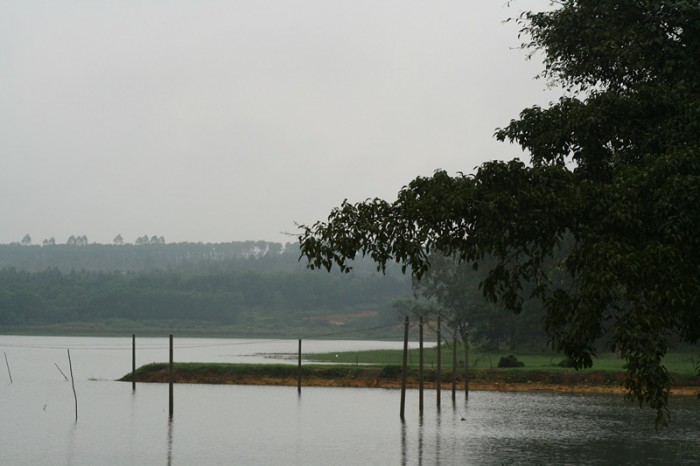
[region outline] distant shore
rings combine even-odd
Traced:
[[[620,382],[624,374],[601,371],[576,372],[572,371],[479,370],[470,374],[469,390],[479,391],[530,392],[543,392],[577,394],[625,394]],[[183,363],[175,363],[174,368],[174,383],[297,386],[297,367],[293,365],[263,364]],[[396,389],[401,387],[401,368],[397,366],[340,366],[312,365],[302,367],[302,387],[343,387]],[[164,363],[153,363],[139,368],[136,373],[135,381],[145,383],[167,383],[169,379],[168,365]],[[700,391],[698,380],[685,379],[672,390],[672,394],[682,396],[696,396]],[[419,388],[418,369],[411,367],[407,375],[407,388]],[[424,373],[424,387],[429,390],[436,388],[435,371],[429,370]],[[443,371],[441,375],[441,390],[451,390],[451,372]],[[464,391],[464,384],[460,377],[455,385],[458,391]],[[131,381],[133,377],[130,373],[118,380]]]

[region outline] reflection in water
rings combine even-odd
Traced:
[[[419,417],[418,434],[418,464],[421,465],[423,464],[423,439],[424,419],[422,415]]]
[[[405,420],[401,420],[401,466],[407,466],[407,434],[406,429],[407,429]]]
[[[137,402],[137,398],[136,391],[132,390],[130,395],[129,402],[130,409],[129,410],[129,429],[131,432],[135,432],[137,427],[137,410],[136,406]],[[128,436],[128,443],[129,451],[134,451],[136,446],[133,436]]]
[[[18,349],[13,357],[14,384],[0,385],[0,465],[32,464],[53,464],[69,466],[163,464],[164,445],[167,464],[242,464],[249,465],[288,464],[353,466],[357,464],[496,464],[697,465],[700,457],[700,402],[694,398],[672,398],[672,426],[660,431],[654,431],[654,412],[624,402],[620,396],[567,395],[546,393],[473,392],[466,403],[462,394],[451,407],[447,403],[436,417],[435,409],[426,409],[419,426],[416,391],[409,391],[405,424],[397,416],[398,390],[306,388],[301,399],[293,387],[179,385],[177,460],[174,449],[174,419],[164,426],[168,411],[164,406],[164,386],[156,384],[142,384],[134,395],[130,384],[89,378],[114,378],[131,370],[130,352],[78,352],[81,372],[88,375],[75,379],[83,407],[78,424],[74,424],[71,389],[52,364],[55,349]],[[198,360],[220,361],[230,351],[213,348],[198,350]],[[61,339],[74,346],[98,346],[100,339]],[[16,342],[47,342],[56,347],[56,339],[17,337]],[[237,438],[236,448],[230,448],[230,438]],[[161,359],[159,349],[153,360]],[[8,338],[0,335],[0,345]]]
[[[172,458],[173,436],[173,424],[174,422],[172,417],[168,418],[167,441],[167,466],[172,466]]]
[[[438,409],[436,413],[436,419],[435,442],[435,451],[434,464],[439,465],[440,463],[440,454],[439,454],[441,447],[440,438],[441,440],[441,435],[442,419],[440,410]]]
[[[401,465],[404,466],[411,463],[408,462],[408,427],[405,420],[401,419]]]
[[[68,432],[68,442],[66,458],[66,465],[73,465],[73,460],[75,448],[77,431],[77,422],[73,423]]]
[[[295,454],[299,454],[299,452],[303,451],[305,426],[302,416],[297,416],[296,419],[295,437],[294,450]],[[297,412],[302,413],[303,405],[301,393],[298,392],[296,398]]]
[[[428,413],[424,416],[420,416],[414,421],[401,421],[401,465],[440,464],[444,453],[443,449],[453,447],[454,442],[461,444],[461,440],[457,440],[451,434],[461,417],[458,413],[458,408],[453,405],[452,413],[443,413],[438,410]],[[446,434],[448,438],[444,439]]]

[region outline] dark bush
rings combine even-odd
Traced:
[[[565,358],[555,365],[558,367],[565,368],[570,368],[574,367],[572,362],[569,358]]]
[[[402,366],[394,365],[388,365],[383,368],[380,373],[378,377],[392,379],[397,378],[402,375]]]
[[[501,357],[498,363],[497,368],[508,368],[523,367],[524,363],[518,360],[513,354],[503,357]]]

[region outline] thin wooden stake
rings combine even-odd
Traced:
[[[441,405],[441,319],[438,315],[437,322],[437,359],[436,382],[436,398],[437,408],[439,412]]]
[[[169,339],[169,417],[173,417],[174,408],[173,391],[174,378],[173,359],[173,336],[174,335],[170,334]]]
[[[132,334],[132,391],[135,391],[136,387],[136,380],[135,376],[136,366],[136,351],[135,334]]]
[[[401,420],[404,420],[406,391],[407,365],[408,343],[408,335],[409,319],[406,315],[404,325],[404,343],[403,347],[402,368],[401,396],[400,412],[400,416]]]
[[[465,399],[468,399],[469,395],[469,357],[468,334],[468,330],[466,330],[465,335],[463,339],[464,349],[464,385]]]
[[[452,359],[452,380],[451,391],[453,405],[456,400],[456,382],[457,360],[457,332],[456,327],[453,331]]]
[[[69,381],[68,377],[66,376],[57,364],[56,362],[55,365],[61,374],[65,379],[67,381]]]
[[[74,378],[72,368],[72,363],[70,355],[70,351],[71,350],[67,349],[71,379],[72,387],[74,396],[75,404],[75,418],[77,423],[78,417],[78,409],[77,394],[75,389]]]
[[[302,339],[298,339],[298,365],[297,382],[298,394],[301,394],[301,382],[302,374],[301,376],[302,366]]]
[[[11,385],[13,382],[13,380],[11,374],[9,363],[7,357],[6,352],[4,352],[4,355],[8,371],[8,373],[10,380]]]
[[[420,316],[419,319],[419,381],[419,414],[422,415],[424,410],[424,394],[423,385],[424,362],[423,331],[424,323],[423,316]]]

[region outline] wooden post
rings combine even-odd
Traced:
[[[468,399],[469,393],[469,374],[468,370],[469,366],[468,360],[469,356],[468,337],[468,330],[465,330],[465,334],[463,339],[464,349],[464,383],[465,399]]]
[[[72,364],[69,349],[67,349],[71,379],[72,387],[74,395],[75,405],[75,417],[77,423],[78,417],[77,396],[74,383],[74,378],[72,368]]]
[[[68,377],[66,376],[57,364],[58,363],[54,363],[57,368],[62,375],[66,381],[69,381]]]
[[[406,391],[407,365],[408,341],[408,333],[409,319],[406,315],[404,325],[404,343],[403,347],[402,368],[401,398],[400,412],[400,416],[401,420],[404,420]]]
[[[173,336],[174,335],[170,334],[169,339],[169,417],[173,417],[174,408],[173,391],[174,378],[173,357]]]
[[[136,369],[136,353],[135,334],[132,334],[132,391],[135,391],[136,387],[135,373]]]
[[[9,363],[7,357],[7,356],[5,351],[4,355],[8,372],[8,373],[10,380],[11,385],[13,382],[10,369]]]
[[[301,376],[302,366],[302,339],[298,339],[298,363],[297,384],[298,394],[301,394],[301,382],[302,374]]]
[[[419,414],[422,415],[424,410],[424,402],[423,377],[424,365],[423,330],[424,323],[423,316],[420,316],[419,321]]]
[[[456,381],[457,359],[456,353],[457,351],[457,332],[456,327],[453,331],[452,359],[452,379],[451,392],[453,404],[456,400]]]
[[[442,317],[438,316],[437,321],[437,359],[436,382],[436,402],[438,411],[440,410],[441,404],[441,318]]]

